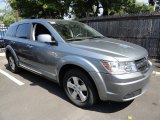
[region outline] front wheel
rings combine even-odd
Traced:
[[[8,56],[8,63],[10,70],[14,73],[18,72],[19,71],[19,67],[18,67],[14,58],[10,53]]]
[[[63,86],[66,94],[71,101],[71,102],[80,107],[85,107],[93,105],[96,102],[97,98],[97,94],[95,86],[91,80],[91,78],[83,72],[79,70],[75,69],[73,69],[69,71],[65,74],[63,81]]]

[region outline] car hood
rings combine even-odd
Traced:
[[[140,59],[144,57],[147,57],[148,53],[147,53],[146,49],[143,48],[137,45],[127,42],[110,38],[102,38],[98,39],[88,39],[81,41],[75,41],[70,43],[70,45],[71,45],[78,48],[92,52],[108,56],[116,58],[119,61],[129,61],[136,60]]]

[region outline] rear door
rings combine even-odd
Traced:
[[[16,44],[15,44],[17,40],[15,36],[16,35],[17,25],[9,27],[9,29],[7,31],[6,35],[4,39],[5,39],[5,46],[8,45],[12,46],[12,47],[15,51],[16,53]]]
[[[23,23],[25,24],[20,24],[17,29],[16,36],[16,43],[12,43],[15,44],[16,48],[16,53],[20,61],[20,63],[25,64],[29,64],[29,59],[32,59],[33,58],[33,54],[31,53],[30,52],[30,47],[32,47],[27,44],[30,42],[31,24],[29,23]]]

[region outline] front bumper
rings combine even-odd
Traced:
[[[119,75],[114,75],[102,73],[92,74],[94,76],[93,78],[97,80],[96,84],[101,101],[102,100],[120,101],[127,101],[132,100],[141,95],[147,90],[149,84],[149,80],[153,70],[152,67],[152,65],[146,73],[144,73],[138,72],[134,73]]]

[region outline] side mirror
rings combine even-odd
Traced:
[[[38,41],[46,43],[51,43],[52,42],[52,38],[51,35],[47,34],[41,34],[37,36]]]

